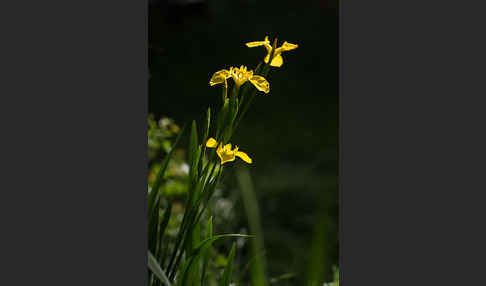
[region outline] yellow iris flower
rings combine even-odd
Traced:
[[[218,146],[218,142],[213,138],[209,138],[206,143],[206,147],[210,148],[214,148],[218,147],[216,151],[221,160],[221,165],[222,165],[227,162],[230,162],[235,160],[236,156],[241,158],[244,161],[249,164],[253,163],[252,162],[252,160],[246,153],[239,151],[238,150],[238,146],[236,146],[232,151],[232,145],[230,144],[223,145],[221,142]]]
[[[227,83],[227,79],[231,77],[235,83],[238,88],[246,82],[248,81],[252,83],[258,90],[263,92],[268,93],[270,89],[268,81],[264,77],[257,75],[253,75],[253,70],[247,70],[247,66],[242,66],[239,68],[232,67],[228,70],[224,69],[214,73],[209,82],[211,86],[218,84],[224,84],[226,88],[228,87]]]
[[[285,41],[281,46],[275,49],[274,54],[272,61],[269,65],[276,67],[281,67],[283,64],[283,59],[281,55],[282,52],[284,52],[296,49],[299,46],[296,44],[292,44]],[[266,64],[267,63],[268,63],[272,50],[273,49],[268,38],[268,36],[266,36],[264,41],[257,41],[246,43],[246,46],[251,48],[254,47],[263,46],[265,47],[267,51],[267,55],[264,60]]]

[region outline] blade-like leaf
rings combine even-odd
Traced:
[[[212,243],[210,243],[202,249],[202,260],[203,262],[201,280],[201,285],[205,285],[205,279],[207,266],[209,262],[209,256]],[[208,220],[206,228],[207,233],[206,238],[211,238],[213,235],[212,216],[208,219]]]
[[[326,228],[325,220],[325,216],[321,214],[321,216],[317,218],[317,222],[314,227],[314,231],[310,248],[310,258],[307,267],[307,283],[321,283],[327,280],[327,270],[329,266],[327,261],[326,244],[327,244],[325,232]]]
[[[164,271],[163,271],[158,263],[155,258],[149,250],[148,252],[148,267],[155,275],[158,278],[168,286],[171,286],[171,284]]]
[[[220,286],[229,286],[231,281],[232,274],[232,270],[235,253],[236,243],[234,242],[232,246],[231,250],[228,257],[228,261],[223,273],[223,276],[221,281]]]
[[[223,234],[221,235],[215,235],[210,238],[208,238],[201,242],[191,255],[194,255],[199,254],[202,248],[210,243],[214,243],[213,242],[222,238],[231,237],[253,238],[256,237],[252,235],[236,234]]]
[[[252,285],[257,286],[263,286],[267,285],[267,281],[265,257],[262,255],[258,255],[258,251],[264,250],[263,233],[261,226],[258,206],[258,202],[255,195],[249,171],[245,168],[241,168],[237,170],[236,174],[239,185],[241,189],[241,193],[245,210],[249,224],[250,232],[256,235],[256,239],[251,244],[251,254],[255,259],[254,263],[250,265],[250,276],[252,281]]]
[[[195,286],[199,285],[200,270],[199,265],[200,256],[196,256],[191,264],[187,266],[187,269],[185,269],[185,276],[184,280],[187,281],[182,285],[191,285]],[[200,224],[196,222],[188,231],[188,240],[186,244],[186,253],[191,253],[195,246],[200,243]]]
[[[194,173],[197,169],[197,164],[199,159],[198,152],[198,143],[197,126],[195,121],[192,122],[192,123],[190,139],[189,146],[189,154],[190,177],[191,179],[197,176],[198,175]]]
[[[157,240],[158,248],[157,246],[158,253],[157,257],[162,264],[165,260],[165,257],[162,257],[162,247],[163,249],[162,243],[164,239],[165,230],[166,230],[172,211],[172,202],[169,202],[167,209],[165,210],[163,218],[159,228],[159,235]]]
[[[205,144],[205,140],[208,138],[210,126],[211,116],[211,112],[210,108],[208,108],[206,116],[206,119],[204,127],[204,142],[203,140],[202,144]]]
[[[205,156],[206,152],[206,144],[209,134],[211,118],[211,110],[212,109],[208,108],[206,116],[206,120],[205,122],[203,134],[203,138],[201,144],[202,148],[202,152],[200,152],[199,162],[198,167],[199,174],[202,174],[203,166],[203,157]]]
[[[155,253],[157,242],[157,234],[159,227],[159,214],[160,196],[156,196],[153,208],[149,213],[148,230],[148,249],[154,253]]]

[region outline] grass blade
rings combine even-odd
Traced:
[[[172,202],[169,202],[169,204],[165,212],[161,223],[160,223],[158,240],[157,241],[158,246],[157,249],[157,254],[158,261],[160,261],[162,266],[165,260],[165,257],[162,256],[162,247],[163,249],[162,243],[164,239],[165,230],[166,230],[172,211]]]
[[[205,283],[205,279],[207,266],[209,263],[209,256],[212,243],[209,243],[202,251],[202,256],[203,262],[201,278],[201,285],[203,286]],[[206,238],[211,238],[213,235],[213,230],[212,215],[208,220],[206,228],[207,234]]]
[[[316,224],[315,225],[310,250],[310,259],[306,268],[307,270],[307,284],[312,285],[308,283],[322,283],[328,279],[327,274],[329,267],[327,259],[326,247],[327,241],[326,242],[325,223],[324,216],[319,216]]]
[[[252,181],[248,169],[244,168],[239,168],[236,173],[237,179],[240,187],[246,214],[248,219],[250,232],[256,236],[256,239],[251,244],[251,251],[252,255],[255,259],[250,268],[250,275],[253,286],[267,286],[266,264],[264,255],[258,255],[258,251],[264,249],[263,237],[263,233],[260,222],[260,218],[257,199],[254,193]]]
[[[235,254],[236,244],[234,241],[228,257],[228,261],[223,273],[223,277],[221,281],[220,286],[229,286],[231,281],[233,264]]]
[[[172,286],[164,271],[163,271],[158,263],[155,258],[149,250],[148,252],[148,267],[154,274],[157,278],[158,278],[168,286]]]

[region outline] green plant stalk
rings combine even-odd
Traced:
[[[238,86],[234,85],[230,96],[229,107],[229,113],[226,117],[225,123],[224,126],[225,126],[222,133],[222,139],[223,143],[227,143],[232,134],[233,126],[235,118],[238,113],[238,95],[240,91],[240,89]],[[219,142],[219,138],[215,139]]]
[[[270,70],[270,64],[272,61],[274,56],[274,52],[276,48],[277,43],[277,39],[276,37],[273,43],[273,46],[269,59],[268,63],[264,63],[263,67],[261,61],[255,70],[255,74],[257,74],[267,78],[268,74]],[[255,88],[251,88],[251,92],[250,97],[243,105],[243,109],[240,116],[236,119],[233,130],[230,137],[231,138],[234,133],[239,125],[239,124],[251,105],[256,95],[257,91]],[[248,91],[242,95],[242,100],[240,103],[246,98],[246,94]],[[262,70],[260,72],[260,66]]]
[[[309,285],[318,284],[318,283],[322,284],[323,282],[327,281],[327,270],[329,266],[326,258],[327,256],[326,249],[325,244],[326,246],[325,221],[325,216],[322,212],[317,218],[317,224],[315,224],[313,234],[310,251],[310,260],[306,268],[307,270],[307,279],[306,283]]]
[[[223,234],[221,235],[216,235],[201,242],[197,248],[190,254],[188,260],[185,262],[181,272],[181,277],[178,283],[178,285],[187,285],[184,283],[186,280],[186,272],[191,266],[193,262],[197,259],[204,247],[219,239],[229,237],[238,237],[249,238],[254,237],[250,235],[234,234]]]
[[[196,221],[199,221],[202,215],[206,209],[211,198],[214,193],[215,190],[218,183],[219,183],[221,174],[222,174],[222,168],[220,168],[217,175],[216,179],[214,179],[213,183],[213,187],[211,187],[207,196],[203,204],[203,207],[198,214],[196,218]]]
[[[206,154],[207,147],[206,146],[206,142],[208,138],[210,127],[211,119],[211,112],[210,108],[208,108],[206,117],[206,121],[204,126],[203,139],[201,143],[202,149],[199,160],[200,161],[199,168],[199,174],[202,174],[203,168],[203,158],[205,158]]]
[[[189,208],[184,213],[183,221],[179,230],[178,237],[177,235],[176,245],[173,252],[168,268],[169,278],[170,280],[175,274],[175,270],[176,270],[183,253],[184,246],[187,240],[186,239],[187,235],[185,235],[188,228],[189,230],[192,224],[191,221],[194,221],[194,217],[199,209],[200,203],[204,196],[200,196],[197,200],[194,205],[189,206]],[[204,183],[201,193],[206,194],[205,190],[213,172],[217,164],[214,164],[210,174],[207,178],[203,177]],[[179,252],[177,259],[176,258],[176,254],[182,242],[183,247]]]
[[[187,231],[188,221],[192,220],[194,209],[200,208],[199,207],[200,198],[196,198],[195,195],[202,192],[197,192],[198,186],[197,188],[197,184],[194,188],[194,191],[190,191],[187,201],[189,205],[184,214],[182,222],[177,235],[176,242],[168,267],[169,279],[174,272],[172,267],[175,261],[179,261],[180,258],[176,260],[176,255],[182,242],[186,241],[185,236]],[[209,176],[206,175],[210,162],[208,162],[204,171],[204,174],[201,174],[200,178],[207,178],[203,180],[203,185],[201,186],[201,190],[204,190],[206,187],[209,179],[212,175],[216,166],[216,162],[215,165],[214,163]],[[183,254],[182,248],[179,252],[179,257]],[[174,270],[176,269],[174,266]]]
[[[224,101],[222,106],[218,114],[217,118],[216,127],[215,138],[219,143],[219,140],[223,132],[223,130],[222,129],[227,120],[228,115],[230,107],[230,99],[226,98]]]
[[[256,90],[251,84],[247,83],[242,86],[242,87],[238,109],[240,110],[242,106],[245,101],[246,96],[248,93],[249,92],[255,90],[256,93]],[[263,62],[259,62],[255,70],[254,74],[257,75],[262,75],[260,72],[262,65]]]
[[[214,192],[216,186],[219,181],[219,176],[221,172],[218,172],[218,175],[211,185],[211,191],[203,191],[204,194],[209,193],[205,198],[203,205],[203,210],[197,214],[200,204],[200,202],[203,196],[199,197],[197,204],[197,208],[195,207],[191,208],[190,212],[189,225],[187,228],[192,229],[199,220],[202,214],[206,208],[207,204],[211,197]],[[179,263],[182,257],[183,251],[181,250],[178,255],[174,265],[173,270],[168,273],[170,273],[169,278],[171,281],[175,275],[176,270]],[[182,249],[186,248],[187,239],[187,235],[182,238]],[[214,170],[216,165],[212,167],[211,175]]]

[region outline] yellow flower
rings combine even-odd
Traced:
[[[281,67],[283,63],[283,59],[281,55],[282,52],[284,52],[292,50],[297,48],[299,46],[296,44],[292,44],[285,41],[282,45],[281,47],[275,49],[274,55],[272,61],[269,65],[276,67]],[[265,47],[267,51],[267,55],[264,60],[267,64],[268,63],[272,50],[273,49],[268,38],[268,36],[266,36],[264,41],[258,41],[246,43],[246,46],[251,48],[254,47],[263,46]]]
[[[212,86],[218,84],[224,84],[227,89],[227,79],[231,77],[235,83],[236,86],[239,87],[245,83],[245,82],[250,81],[258,90],[263,92],[268,93],[270,89],[268,81],[264,77],[257,75],[253,75],[253,70],[247,70],[247,66],[241,66],[240,68],[236,68],[232,67],[228,70],[224,69],[214,73],[209,83]]]
[[[252,163],[252,159],[245,153],[240,151],[238,151],[238,146],[236,146],[232,151],[232,145],[230,144],[223,145],[221,142],[218,146],[218,142],[213,138],[209,138],[207,142],[206,143],[206,147],[210,148],[214,148],[218,147],[216,151],[221,160],[221,165],[222,165],[227,162],[230,162],[235,160],[236,156],[239,157],[246,162],[250,164]]]

